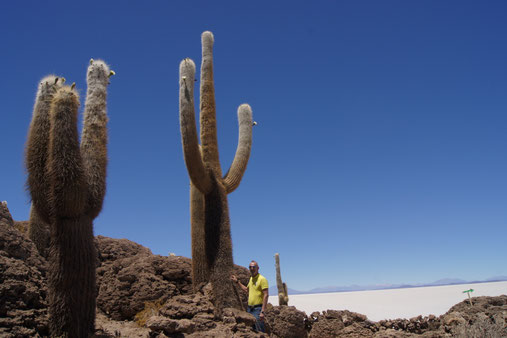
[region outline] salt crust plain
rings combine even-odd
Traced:
[[[431,314],[439,316],[448,311],[450,307],[468,298],[464,291],[470,289],[475,290],[471,293],[471,297],[507,295],[507,282],[490,282],[488,283],[474,283],[442,286],[381,290],[308,294],[289,295],[289,305],[293,306],[309,315],[313,312],[317,311],[321,312],[329,309],[334,310],[348,310],[366,315],[369,320],[376,321],[387,319],[405,318],[409,319],[420,315],[427,316]],[[269,296],[269,302],[274,305],[278,305],[278,296]]]

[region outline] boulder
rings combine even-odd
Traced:
[[[376,326],[368,320],[366,316],[361,314],[345,310],[344,311],[329,310],[321,312],[323,313],[315,312],[311,314],[310,319],[311,329],[309,337],[372,337],[377,330]]]
[[[268,308],[265,314],[267,327],[273,337],[279,337],[281,338],[286,337],[303,338],[308,336],[308,319],[304,312],[298,310],[293,306],[281,305],[283,306],[274,306]]]

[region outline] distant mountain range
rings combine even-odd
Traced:
[[[370,290],[376,290],[395,289],[404,288],[427,287],[432,286],[455,285],[460,284],[483,283],[490,282],[507,281],[507,276],[496,276],[484,280],[476,281],[470,281],[453,278],[447,278],[438,280],[431,283],[413,284],[392,284],[370,285],[363,286],[359,285],[341,286],[331,286],[316,288],[306,291],[301,291],[288,288],[289,295],[302,294],[322,293],[337,292],[363,291]],[[276,285],[269,287],[269,295],[275,295],[278,293]]]

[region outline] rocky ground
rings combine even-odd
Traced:
[[[96,336],[101,337],[315,337],[323,338],[328,337],[507,337],[507,296],[472,298],[474,306],[465,301],[454,306],[444,315],[371,322],[363,315],[347,311],[337,311],[331,310],[306,314],[290,306],[270,306],[266,313],[267,334],[256,333],[251,328],[254,318],[245,312],[233,309],[226,309],[221,317],[215,316],[209,286],[204,284],[199,292],[192,294],[190,274],[191,261],[186,257],[153,255],[149,249],[128,240],[97,236],[97,305]],[[12,219],[6,204],[0,203],[0,337],[35,337],[48,335],[47,294],[46,282],[47,262],[38,252],[35,246],[27,237],[27,222],[17,222]],[[248,270],[235,266],[235,272],[245,285],[248,279]]]

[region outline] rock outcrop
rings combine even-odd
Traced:
[[[257,333],[252,329],[254,317],[244,311],[227,308],[219,315],[213,305],[213,293],[210,284],[202,285],[194,294],[191,283],[191,260],[186,257],[153,255],[149,249],[126,239],[113,239],[97,235],[95,242],[97,249],[97,306],[96,335],[103,337],[240,337],[248,338],[271,337],[378,337],[507,337],[507,296],[472,298],[473,306],[467,300],[455,305],[445,314],[439,317],[431,316],[370,322],[364,315],[348,311],[329,310],[308,315],[292,306],[268,306],[266,313],[267,334]],[[5,203],[0,203],[0,337],[29,337],[49,335],[48,324],[46,275],[48,266],[45,258],[40,256],[35,246],[26,235],[27,222],[17,222],[13,220]],[[248,282],[249,272],[244,268],[235,265],[234,272],[244,285]],[[246,294],[242,293],[243,301],[246,302]]]
[[[150,250],[138,244],[124,239],[120,240],[97,236],[97,242],[99,257],[99,266],[97,270],[97,282],[99,290],[96,306],[113,320],[133,320],[136,314],[145,308],[145,303],[158,301],[163,302],[175,296],[189,293],[191,289],[190,270],[191,262],[189,258],[173,256],[165,257],[152,254]]]
[[[472,306],[467,300],[455,305],[445,314],[441,318],[442,325],[444,331],[454,337],[507,337],[507,296],[504,295],[496,297],[476,297],[472,298]]]
[[[0,324],[0,337],[31,337],[37,334],[48,335],[47,298],[46,275],[48,266],[46,261],[39,254],[34,244],[29,240],[17,229],[6,204],[3,201],[0,205]]]
[[[269,307],[266,313],[266,326],[272,337],[278,337],[282,338],[285,337],[302,338],[307,337],[309,329],[308,323],[309,325],[308,319],[305,313],[296,309],[294,306],[275,306],[273,307]]]
[[[212,297],[212,291],[211,284],[207,284],[197,292],[193,294],[181,295],[170,299],[146,320],[146,325],[150,330],[150,336],[156,337],[160,336],[183,335],[187,337],[205,337],[209,336],[222,337],[263,337],[267,335],[253,332],[252,328],[255,322],[255,318],[251,315],[243,311],[232,308],[225,308],[220,317],[215,315],[215,310],[211,301]]]
[[[375,337],[379,338],[390,337],[499,337],[507,337],[507,296],[503,295],[496,297],[472,297],[473,307],[467,300],[457,304],[442,316],[437,317],[433,315],[416,317],[409,319],[397,319],[374,322],[367,320],[366,316],[348,311],[339,311],[329,310],[321,313],[317,312],[310,314],[309,321],[311,327],[308,337]]]

